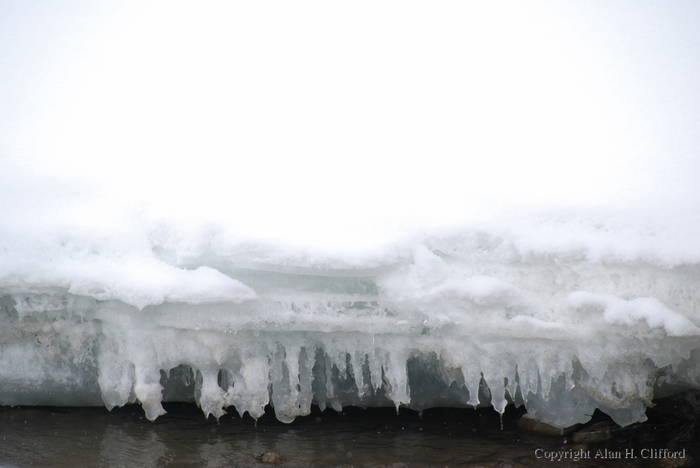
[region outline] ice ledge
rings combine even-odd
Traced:
[[[281,421],[288,422],[308,413],[312,404],[339,410],[346,406],[401,406],[420,410],[438,406],[492,406],[501,413],[507,404],[524,405],[532,416],[559,428],[586,422],[597,407],[623,426],[645,420],[645,411],[657,392],[673,387],[700,388],[700,346],[693,336],[666,336],[661,340],[590,335],[587,339],[516,338],[492,332],[467,335],[462,325],[389,332],[302,330],[274,326],[232,330],[218,323],[196,331],[178,320],[177,315],[203,314],[208,306],[161,306],[141,311],[117,301],[102,303],[86,298],[62,295],[63,307],[46,299],[41,312],[19,314],[14,296],[2,297],[0,337],[0,405],[93,405],[102,403],[109,408],[139,401],[150,420],[163,414],[162,401],[196,401],[206,415],[221,417],[230,406],[257,419],[270,404]],[[245,304],[228,305],[230,313],[236,315]]]
[[[74,287],[85,277],[75,272],[48,278],[40,267],[20,282],[4,276],[0,288],[0,404],[105,404],[108,408],[139,401],[150,419],[162,414],[162,401],[193,400],[217,418],[230,406],[258,418],[270,403],[281,421],[289,421],[309,411],[311,404],[339,409],[346,405],[412,407],[489,405],[502,412],[507,404],[524,404],[537,418],[561,428],[586,421],[597,407],[609,414],[621,425],[641,420],[655,393],[671,388],[697,388],[700,384],[698,266],[662,267],[647,263],[599,263],[561,257],[535,256],[527,260],[478,249],[463,249],[447,243],[415,246],[411,257],[366,276],[366,269],[355,275],[313,271],[266,271],[236,267],[219,258],[189,270],[163,264],[168,274],[140,283],[152,265],[121,263],[105,277],[118,286],[107,295]],[[145,291],[158,301],[139,302],[139,291]],[[102,271],[94,267],[89,273],[98,278]],[[127,279],[129,264],[138,271]]]

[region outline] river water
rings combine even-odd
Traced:
[[[697,446],[697,438],[671,448],[686,449],[685,458],[675,460],[654,450],[669,449],[668,441],[660,442],[649,436],[656,428],[616,430],[614,439],[600,444],[577,444],[568,436],[544,436],[519,429],[517,422],[523,411],[509,409],[504,416],[502,430],[499,415],[492,410],[431,409],[421,413],[402,409],[398,415],[393,409],[369,409],[347,408],[342,412],[314,410],[310,416],[299,418],[288,426],[267,415],[257,421],[230,413],[219,420],[205,420],[200,410],[191,404],[168,404],[167,414],[152,422],[146,420],[139,406],[129,406],[108,412],[103,408],[0,407],[0,467],[259,467],[271,466],[290,467],[488,467],[549,466],[555,467],[622,466],[690,466],[693,447]],[[567,454],[564,459],[552,461],[544,457],[558,453]],[[590,457],[576,461],[571,458],[577,453]]]

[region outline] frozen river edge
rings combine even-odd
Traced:
[[[345,406],[413,408],[491,406],[502,414],[507,404],[524,405],[531,415],[559,428],[588,421],[597,408],[623,426],[644,420],[652,399],[700,385],[700,345],[697,324],[697,267],[685,265],[669,268],[651,264],[608,264],[546,258],[533,262],[486,263],[483,258],[466,259],[422,247],[415,250],[410,261],[362,271],[268,271],[213,262],[192,262],[190,273],[214,271],[235,279],[235,296],[223,300],[135,304],[108,297],[117,295],[107,288],[78,291],[55,286],[19,289],[18,285],[6,286],[1,301],[0,405],[119,406],[139,402],[151,421],[164,413],[162,401],[195,401],[207,416],[221,417],[230,407],[259,419],[270,404],[281,422],[309,414],[312,404],[341,411]]]

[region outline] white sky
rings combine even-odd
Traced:
[[[105,189],[113,207],[142,206],[153,214],[229,223],[258,237],[355,242],[389,226],[453,224],[502,206],[606,206],[643,208],[657,199],[664,205],[698,198],[700,129],[700,3],[694,1],[372,2],[171,2],[0,1],[0,169],[6,178],[0,193],[8,207],[20,193],[33,193],[29,205],[55,200],[54,184],[86,186],[79,196],[89,200],[96,185]]]

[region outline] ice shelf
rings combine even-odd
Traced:
[[[645,420],[645,411],[655,397],[684,388],[700,386],[699,269],[697,264],[670,265],[641,259],[591,260],[590,252],[541,252],[520,249],[497,235],[472,234],[423,240],[403,255],[363,266],[241,260],[245,255],[207,254],[180,258],[177,266],[165,264],[163,247],[155,248],[152,260],[172,274],[155,296],[144,295],[127,281],[105,282],[41,282],[5,277],[0,318],[0,405],[102,405],[111,408],[138,401],[151,421],[164,413],[162,401],[195,401],[206,415],[222,416],[229,407],[258,419],[269,404],[284,423],[309,413],[312,404],[339,410],[344,406],[391,406],[421,409],[440,406],[491,406],[501,413],[508,404],[523,405],[536,417],[560,428],[587,421],[597,407],[623,426]]]

